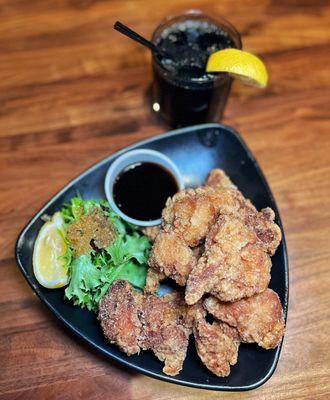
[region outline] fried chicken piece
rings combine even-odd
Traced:
[[[193,320],[193,332],[195,339],[195,344],[197,352],[200,358],[209,370],[218,376],[223,377],[230,375],[230,366],[236,364],[237,360],[239,344],[240,343],[237,330],[222,322],[214,322],[210,325],[205,319],[205,311],[199,303],[197,306],[192,306],[190,312],[190,316]]]
[[[129,355],[139,353],[140,349],[138,341],[142,328],[142,324],[138,316],[139,311],[142,307],[142,302],[143,298],[141,294],[133,289],[126,281],[117,281],[111,285],[107,294],[100,300],[98,318],[101,324],[102,329],[105,336],[110,342],[117,345],[123,351]]]
[[[227,175],[220,169],[215,169],[210,171],[209,175],[206,181],[206,185],[216,190],[218,196],[215,200],[219,209],[220,215],[233,215],[242,219],[243,223],[253,229],[257,236],[260,243],[270,255],[274,254],[281,240],[281,231],[278,225],[274,223],[275,214],[273,210],[268,207],[263,209],[259,212],[249,200],[245,198],[242,194],[231,181]]]
[[[153,226],[148,226],[141,229],[142,233],[149,238],[150,242],[154,242],[157,236],[161,229],[161,225],[157,225]]]
[[[159,286],[159,283],[166,278],[165,274],[162,272],[152,268],[149,268],[147,273],[146,282],[144,289],[144,293],[148,294],[152,294],[156,292]],[[142,229],[142,233],[147,236],[152,243],[154,243],[157,236],[160,232],[161,230],[161,225],[156,225],[154,226],[146,227]]]
[[[74,257],[84,254],[88,254],[93,250],[93,246],[99,249],[103,249],[111,245],[116,240],[116,232],[111,222],[103,213],[99,207],[92,207],[86,215],[81,215],[79,219],[71,223],[68,228],[66,236],[72,248]]]
[[[139,343],[142,349],[146,350],[151,349],[159,360],[163,361],[165,364],[163,372],[168,375],[175,375],[179,373],[181,369],[186,356],[188,341],[191,330],[184,323],[184,316],[187,309],[182,296],[177,292],[172,292],[162,297],[150,296],[145,296],[143,306],[142,318],[141,319],[143,327],[141,336]]]
[[[279,343],[284,333],[284,323],[282,306],[278,296],[273,290],[268,289],[263,292],[254,296],[231,303],[222,302],[212,296],[204,300],[204,304],[207,310],[217,319],[224,322],[237,329],[240,337],[241,341],[248,343],[256,342],[260,346],[266,349],[275,348]]]
[[[166,279],[167,276],[162,272],[156,269],[150,267],[147,272],[145,288],[144,286],[144,293],[147,294],[153,294],[158,290],[160,283],[161,282]],[[196,262],[194,259],[194,264],[198,263],[197,262],[197,259],[202,255],[204,251],[204,247],[205,246],[201,245],[191,249],[193,255],[196,259]],[[157,267],[158,269],[158,263],[157,265],[156,263]]]
[[[236,330],[223,323],[213,322],[213,324],[209,324],[206,322],[198,322],[194,330],[194,334],[197,352],[202,361],[211,372],[220,377],[224,377],[230,375],[230,366],[236,364],[238,355],[239,342],[237,332]]]
[[[191,329],[185,321],[186,306],[182,295],[177,292],[173,292],[161,297],[150,295],[145,295],[133,289],[127,281],[117,281],[110,286],[108,293],[100,300],[98,317],[105,336],[113,343],[118,345],[120,349],[130,355],[138,353],[140,349],[153,351],[157,358],[165,363],[163,370],[164,374],[173,375],[178,374],[182,368],[188,345],[188,341]]]
[[[204,187],[200,187],[196,189],[186,189],[179,192],[169,199],[168,200],[162,214],[163,218],[163,225],[167,231],[171,230],[175,235],[185,242],[187,246],[194,247],[200,244],[203,240],[212,224],[215,222],[218,212],[212,198],[215,196],[215,191]]]
[[[270,275],[271,261],[269,256],[259,244],[255,233],[238,218],[232,216],[224,215],[219,217],[218,221],[211,229],[206,239],[205,246],[205,252],[198,262],[196,266],[191,272],[187,281],[185,298],[188,305],[194,304],[202,297],[204,293],[210,293],[223,301],[233,301],[262,292],[266,289],[270,280]]]
[[[278,225],[274,223],[275,213],[270,207],[266,207],[259,212],[245,213],[244,216],[244,222],[253,229],[257,236],[259,240],[270,255],[274,255],[282,237],[281,231]]]
[[[158,289],[160,282],[166,278],[165,274],[150,267],[147,272],[145,288],[144,286],[144,293],[147,294],[151,294],[155,293]]]
[[[265,264],[270,267],[270,260],[264,253],[273,254],[281,239],[281,230],[274,222],[274,213],[269,207],[258,212],[251,202],[245,198],[222,170],[218,169],[211,171],[204,187],[183,190],[169,199],[163,212],[163,228],[157,236],[151,252],[149,264],[153,269],[173,279],[180,285],[185,285],[192,270],[196,272],[204,270],[209,274],[208,280],[212,280],[211,274],[217,271],[221,257],[216,255],[215,249],[208,248],[196,267],[197,260],[200,256],[199,250],[194,250],[191,254],[191,248],[202,245],[206,235],[210,235],[219,216],[225,216],[246,229],[244,231],[250,238],[247,244],[251,242],[254,245],[242,250],[241,259],[250,266],[251,271],[246,283],[236,281],[244,275],[242,268],[231,269],[224,274],[229,273],[233,275],[230,287],[220,290],[226,292],[225,297],[219,296],[223,300],[235,300],[265,290],[264,283],[269,274],[269,270],[263,277],[265,267],[261,271],[257,264],[255,270],[259,270],[261,279],[260,285],[256,284],[254,289],[250,286],[254,285],[252,276],[254,271],[252,267],[253,261],[261,265]],[[149,293],[157,287],[157,274],[150,272],[150,276],[147,280],[147,289]],[[216,258],[218,264],[207,265],[210,257]],[[222,285],[228,285],[230,280],[222,278]],[[232,256],[237,251],[233,248],[231,252]],[[198,300],[191,299],[189,305]],[[190,278],[193,283],[194,278]],[[241,240],[238,236],[237,241]]]
[[[219,168],[210,171],[207,178],[206,183],[205,181],[206,186],[210,186],[214,188],[223,189],[237,189],[237,188],[223,170]]]
[[[197,262],[192,250],[187,246],[183,240],[182,240],[171,231],[167,232],[162,230],[157,236],[152,248],[148,263],[150,267],[168,277],[170,277],[176,281],[181,286],[185,285],[187,278],[189,274],[195,266]],[[155,274],[151,276],[154,278]],[[147,280],[148,288],[149,284]]]
[[[168,200],[165,208],[163,211],[163,228],[156,237],[149,258],[149,265],[154,271],[150,270],[147,277],[146,292],[151,293],[155,291],[158,286],[158,282],[165,276],[173,279],[181,286],[185,285],[189,274],[196,264],[201,250],[199,243],[204,240],[205,236],[211,225],[215,220],[217,213],[214,205],[212,199],[216,192],[210,188],[199,188],[197,189],[189,189],[181,191]],[[194,247],[193,251],[190,247]]]

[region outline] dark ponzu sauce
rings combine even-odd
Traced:
[[[177,182],[171,173],[160,165],[153,163],[146,162],[144,163],[138,163],[130,165],[121,172],[116,179],[113,188],[113,194],[114,200],[120,210],[129,217],[140,220],[146,221],[159,219],[168,197],[173,196],[178,190]]]

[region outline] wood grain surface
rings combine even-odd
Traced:
[[[330,156],[329,89],[330,63],[329,48],[330,4],[324,0],[224,0],[220,1],[170,0],[163,1],[137,0],[0,0],[0,352],[0,399],[91,399],[141,400],[254,399],[330,399],[330,359],[329,342],[330,320]],[[288,245],[290,269],[290,298],[288,322],[284,344],[278,367],[272,378],[258,390],[242,393],[217,393],[176,386],[133,373],[96,354],[67,334],[33,294],[16,266],[14,255],[14,243],[21,229],[37,210],[66,183],[90,165],[124,146],[168,129],[151,114],[148,93],[151,78],[150,56],[145,49],[120,35],[111,28],[117,18],[148,37],[162,17],[191,8],[199,8],[207,12],[226,16],[243,35],[244,48],[261,55],[269,67],[270,85],[264,92],[235,83],[226,111],[224,122],[236,128],[252,150],[260,163],[276,198],[282,217]]]

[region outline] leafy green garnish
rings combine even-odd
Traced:
[[[117,279],[123,279],[128,281],[134,286],[143,290],[145,284],[147,269],[147,263],[150,247],[150,243],[147,237],[141,234],[136,226],[125,222],[118,215],[114,213],[107,202],[103,200],[99,201],[95,200],[84,200],[78,195],[62,208],[61,212],[65,222],[68,225],[80,218],[82,215],[87,214],[92,207],[99,207],[105,215],[109,218],[115,229],[117,234],[117,239],[112,245],[105,249],[94,251],[88,255],[81,255],[75,259],[70,259],[70,265],[69,269],[70,277],[70,282],[65,291],[65,297],[72,301],[76,305],[96,311],[100,300],[104,295],[113,281]],[[72,256],[68,254],[68,259]]]
[[[81,196],[79,195],[71,199],[70,203],[65,204],[60,211],[64,220],[64,222],[68,224],[79,219],[82,214],[87,214],[89,210],[93,207],[101,207],[102,201],[92,200],[83,200]],[[104,202],[109,209],[110,207],[107,202]]]
[[[90,310],[94,308],[94,304],[92,295],[97,289],[100,283],[100,270],[95,267],[91,260],[89,256],[85,255],[81,255],[71,263],[71,277],[69,286],[65,290],[65,295],[68,299],[73,301],[74,305],[86,306]]]
[[[106,251],[110,256],[113,263],[117,265],[128,262],[129,260],[134,259],[140,264],[143,264],[147,262],[147,251],[150,247],[150,244],[148,238],[140,235],[136,232],[131,235],[119,236],[113,245],[106,249]]]

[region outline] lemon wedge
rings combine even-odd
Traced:
[[[253,86],[264,88],[267,86],[268,78],[267,70],[263,62],[256,56],[250,53],[241,50],[229,48],[229,49],[220,50],[211,54],[208,59],[206,69],[207,72],[224,72],[228,73],[233,77]]]
[[[39,232],[34,246],[33,257],[33,271],[38,282],[43,286],[47,288],[59,288],[68,284],[68,273],[65,261],[63,257],[66,253],[67,249],[67,245],[64,238],[64,222],[61,214],[58,212],[53,215],[52,219],[43,225]]]

